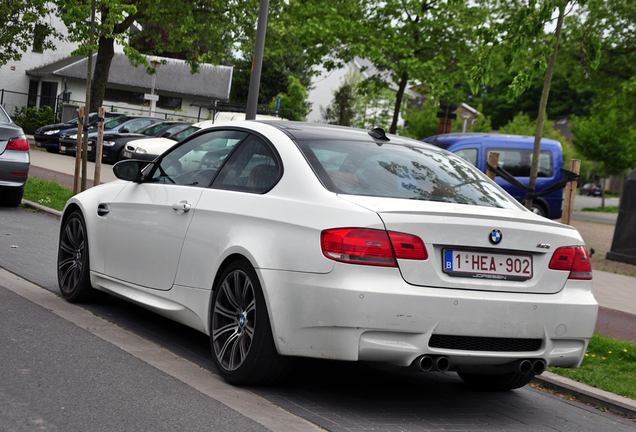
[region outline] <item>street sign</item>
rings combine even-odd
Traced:
[[[147,101],[158,101],[159,97],[159,95],[151,94],[144,94],[144,99]]]

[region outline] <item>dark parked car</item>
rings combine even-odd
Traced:
[[[59,139],[60,135],[64,132],[71,129],[77,129],[78,125],[78,118],[75,118],[65,123],[60,123],[44,126],[35,131],[34,136],[36,142],[36,146],[45,149],[49,152],[58,153],[60,144]],[[98,119],[97,113],[91,113],[89,116],[89,125],[92,125],[96,123]],[[105,115],[106,119],[124,115],[120,113],[108,112]]]
[[[104,134],[102,150],[102,161],[113,164],[122,159],[122,153],[126,144],[132,140],[155,137],[169,137],[181,131],[192,124],[188,122],[178,121],[164,121],[157,123],[151,124],[138,130],[136,133],[112,133]],[[96,137],[93,137],[88,140],[89,150],[88,158],[92,160],[95,160],[95,151]]]
[[[584,185],[584,186],[580,188],[580,195],[595,196],[602,196],[603,190],[602,186],[599,184],[589,183]]]
[[[28,174],[30,163],[29,142],[21,128],[14,123],[4,109],[0,105],[0,205],[15,207],[20,204]]]

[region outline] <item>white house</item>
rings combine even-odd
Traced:
[[[123,52],[123,48],[116,44],[103,105],[107,110],[149,115],[149,101],[144,97],[153,90],[157,96],[155,116],[164,118],[182,118],[194,121],[207,119],[214,110],[217,101],[225,101],[229,98],[233,67],[202,64],[197,74],[190,74],[190,66],[181,60],[160,57],[161,63],[154,76],[148,75],[143,66],[133,67]],[[50,106],[55,110],[64,102],[80,105],[85,104],[88,59],[70,54],[78,45],[64,41],[58,42],[56,51],[40,51],[35,40],[32,50],[24,53],[21,60],[8,63],[0,68],[0,102],[10,115],[14,114],[16,108],[23,106]],[[63,34],[67,34],[65,26],[54,14],[46,18]]]

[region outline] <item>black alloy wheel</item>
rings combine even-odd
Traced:
[[[223,273],[214,291],[211,309],[210,328],[210,339],[213,358],[220,375],[229,382],[236,384],[266,385],[280,381],[291,369],[292,359],[278,354],[273,340],[269,318],[261,287],[257,275],[249,263],[242,259],[231,264]]]
[[[83,217],[79,211],[74,211],[64,220],[59,242],[57,266],[58,284],[63,298],[72,302],[86,302],[102,300],[108,295],[95,289],[90,284],[90,273],[87,231]]]

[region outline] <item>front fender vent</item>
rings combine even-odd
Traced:
[[[449,349],[453,350],[474,351],[505,352],[527,352],[536,351],[540,349],[542,345],[542,339],[499,338],[489,337],[458,336],[454,335],[443,335],[435,334],[430,337],[429,344],[429,348]]]

